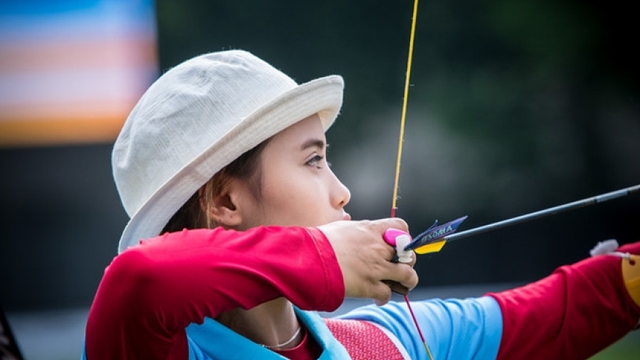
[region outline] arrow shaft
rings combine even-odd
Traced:
[[[538,211],[508,219],[489,224],[468,230],[456,233],[446,237],[445,240],[448,242],[475,235],[522,223],[528,221],[583,207],[599,203],[624,196],[640,191],[640,185],[636,185],[630,187],[615,191],[580,200]]]

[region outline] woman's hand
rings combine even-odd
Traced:
[[[404,220],[397,218],[390,219],[355,221],[338,221],[317,227],[325,234],[332,246],[343,274],[346,296],[360,298],[371,298],[380,305],[388,302],[391,296],[391,287],[400,285],[410,290],[418,284],[418,277],[413,267],[415,263],[415,254],[412,262],[404,264],[392,262],[395,255],[395,249],[384,241],[383,234],[388,228],[394,228],[408,232],[408,226]],[[393,288],[399,292],[404,292],[403,288]]]

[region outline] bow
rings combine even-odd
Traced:
[[[400,168],[402,153],[406,115],[410,82],[411,69],[413,53],[413,48],[415,36],[415,31],[417,19],[418,0],[414,0],[413,12],[407,64],[402,109],[400,129],[398,145],[396,166],[391,211],[391,217],[394,217],[397,209],[397,203],[399,183]],[[414,313],[408,296],[408,292],[404,292],[403,296],[409,310],[417,331],[424,346],[426,352],[430,360],[434,360]],[[405,249],[400,246],[396,246],[402,261],[402,253]],[[403,237],[394,237],[393,244],[395,246],[395,239]],[[405,260],[412,260],[409,258]]]

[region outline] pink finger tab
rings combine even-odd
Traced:
[[[386,243],[390,245],[395,247],[397,243],[396,239],[400,236],[404,235],[408,235],[407,233],[401,230],[393,228],[389,228],[384,232],[383,237]]]

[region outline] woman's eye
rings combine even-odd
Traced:
[[[320,155],[315,155],[314,157],[310,159],[307,163],[307,165],[312,166],[319,168],[321,168],[321,166],[320,166],[324,157]]]

